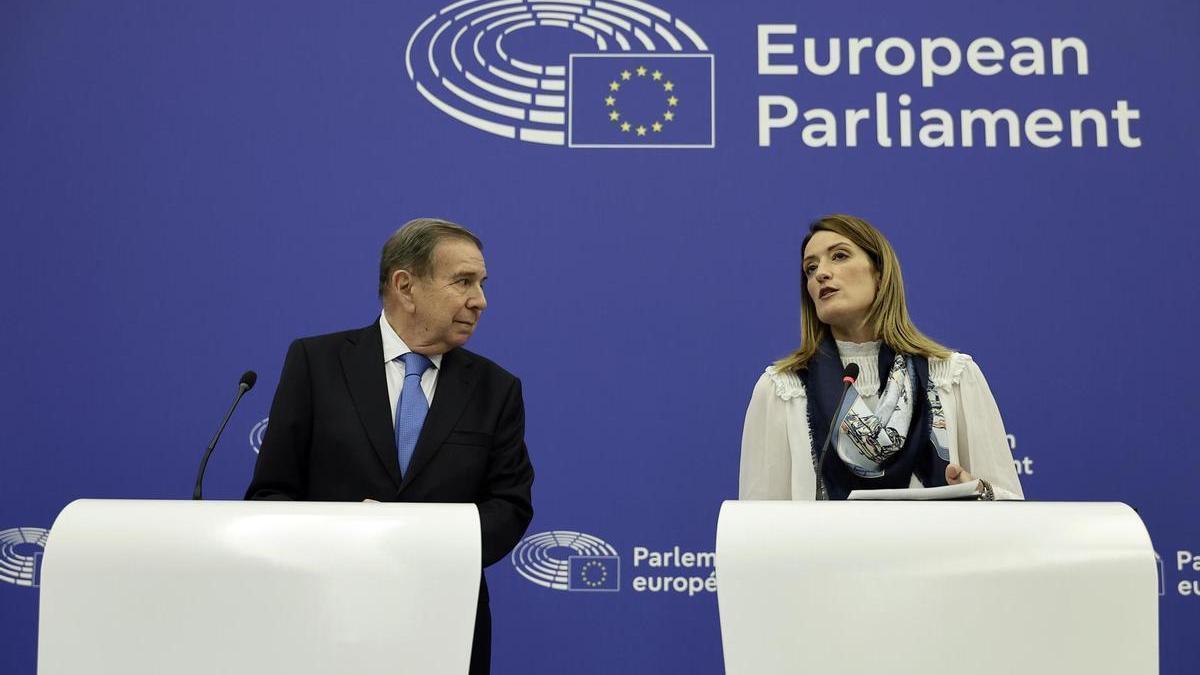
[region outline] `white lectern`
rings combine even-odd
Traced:
[[[1109,503],[955,502],[725,502],[717,528],[716,569],[726,675],[826,674],[935,675],[1026,675],[1066,673],[1150,675],[1158,672],[1158,592],[1155,556],[1145,526],[1129,506]]]
[[[475,505],[197,501],[119,501],[79,500],[67,506],[52,526],[43,559],[38,652],[38,675],[191,675],[287,673],[291,675],[396,675],[401,673],[461,675],[467,674],[481,569],[480,525]]]

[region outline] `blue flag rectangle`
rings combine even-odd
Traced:
[[[571,556],[568,558],[569,574],[568,589],[572,591],[619,591],[619,558],[615,556]]]
[[[714,59],[712,54],[622,54],[574,54],[570,56],[569,89],[568,145],[572,147],[654,147],[658,148],[715,147]]]

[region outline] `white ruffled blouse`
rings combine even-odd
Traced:
[[[739,482],[739,498],[745,500],[815,500],[816,489],[805,388],[797,374],[777,371],[772,365],[758,378],[747,410],[743,430]],[[982,373],[970,356],[954,352],[948,359],[929,358],[929,373],[945,411],[949,444],[950,462],[959,464],[976,477],[985,479],[993,486],[997,499],[1024,499],[999,411]],[[844,364],[853,361],[860,363],[861,372],[856,387],[873,409],[879,382],[877,367],[878,343],[859,344],[839,342],[838,347]],[[914,475],[911,486],[921,485]]]

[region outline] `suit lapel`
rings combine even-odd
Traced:
[[[343,346],[340,357],[348,388],[356,410],[370,442],[392,481],[396,486],[400,486],[400,469],[391,414],[385,367],[383,360],[382,341],[379,324],[375,323],[354,334]]]
[[[436,453],[463,413],[476,381],[471,355],[459,348],[444,354],[438,378],[434,398],[422,427],[407,474],[403,478],[399,490],[403,491],[429,462]]]

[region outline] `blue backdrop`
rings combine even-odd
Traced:
[[[507,560],[490,568],[497,673],[722,672],[716,600],[704,561],[655,553],[711,552],[719,503],[735,496],[741,424],[752,385],[765,365],[797,346],[800,245],[808,221],[830,211],[862,215],[888,233],[903,262],[912,313],[925,332],[976,357],[1000,405],[1030,499],[1126,501],[1140,510],[1162,559],[1161,642],[1164,674],[1195,672],[1200,598],[1197,456],[1188,417],[1197,407],[1195,250],[1200,6],[1191,1],[826,3],[561,0],[557,3],[331,2],[90,3],[11,0],[0,5],[0,277],[3,286],[0,381],[0,673],[35,672],[38,543],[60,509],[74,498],[187,498],[201,452],[245,368],[259,370],[261,384],[242,402],[210,466],[206,492],[213,498],[240,498],[287,344],[294,337],[364,325],[377,318],[377,254],[386,235],[411,216],[436,215],[464,223],[484,238],[490,305],[470,346],[524,379],[530,452],[537,471],[533,534],[555,530],[587,533],[615,549],[621,574],[616,592],[577,593],[538,586]],[[845,123],[847,110],[865,111],[852,147]],[[840,61],[828,75],[830,39],[837,38]],[[963,111],[984,111],[982,119],[963,125]]]

